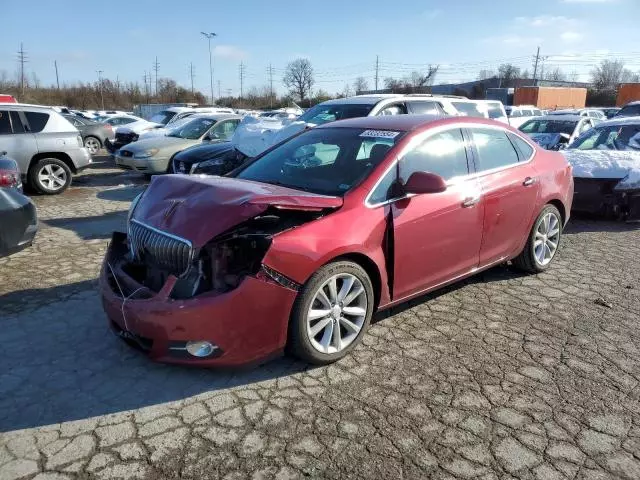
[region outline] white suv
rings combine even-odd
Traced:
[[[509,123],[513,128],[518,128],[532,117],[542,116],[543,112],[539,108],[532,105],[521,105],[517,106],[509,106],[505,107],[508,117]]]
[[[9,157],[17,161],[22,175],[28,185],[44,194],[57,194],[63,192],[70,184],[72,175],[87,167],[91,162],[91,157],[88,151],[83,145],[83,141],[78,130],[66,119],[52,108],[33,105],[17,104],[0,104],[0,151],[6,151]]]

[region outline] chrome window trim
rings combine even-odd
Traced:
[[[454,123],[440,126],[429,130],[420,134],[413,138],[405,148],[400,152],[389,166],[378,179],[367,195],[364,202],[365,207],[373,209],[382,206],[404,199],[414,197],[414,194],[407,195],[400,197],[373,204],[369,200],[371,196],[392,168],[394,168],[402,157],[417,143],[424,141],[430,137],[448,130],[457,129],[467,129],[477,127],[498,130],[516,135],[532,147],[533,153],[527,160],[513,164],[479,172],[474,172],[462,176],[454,177],[447,182],[447,187],[456,183],[469,180],[530,163],[533,159],[537,151],[532,142],[527,139],[521,134],[517,134],[499,125],[493,125],[477,123]]]

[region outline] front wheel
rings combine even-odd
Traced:
[[[32,166],[29,172],[29,184],[41,193],[49,195],[58,194],[67,189],[71,182],[71,171],[67,165],[62,161],[56,158],[46,158],[40,160]]]
[[[343,357],[359,343],[370,321],[373,311],[374,297],[372,285],[368,275],[358,264],[348,261],[340,261],[325,265],[312,276],[299,293],[292,312],[289,331],[289,347],[293,354],[307,362],[320,365],[334,362]]]
[[[562,232],[562,218],[557,208],[552,205],[546,205],[535,221],[530,233],[526,244],[520,255],[513,260],[513,264],[520,269],[532,273],[538,273],[547,269],[550,265],[557,252],[559,245]]]

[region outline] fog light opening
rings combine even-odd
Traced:
[[[201,358],[207,357],[214,353],[218,348],[217,346],[207,341],[189,341],[186,345],[186,349],[189,354],[196,357]]]

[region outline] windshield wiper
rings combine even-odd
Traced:
[[[265,183],[292,189],[301,190],[307,192],[311,192],[310,188],[299,186],[297,186],[286,184],[278,180],[271,180],[267,181],[261,180]]]

